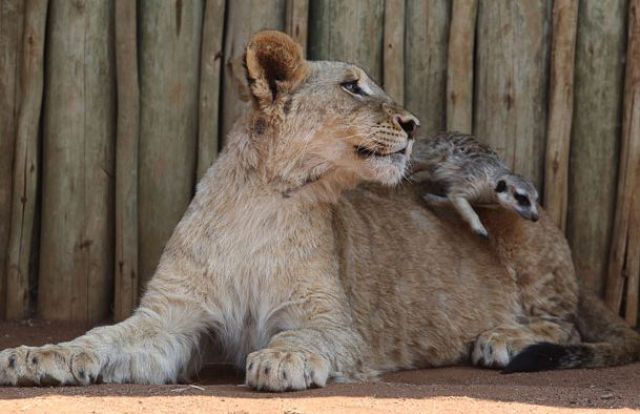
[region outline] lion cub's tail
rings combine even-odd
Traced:
[[[604,303],[591,293],[581,289],[578,307],[577,326],[584,342],[576,345],[563,345],[547,343],[536,344],[528,347],[515,357],[503,371],[508,372],[537,371],[555,369],[578,368],[592,368],[612,366],[625,364],[640,360],[640,334],[627,326],[625,322],[610,310]]]

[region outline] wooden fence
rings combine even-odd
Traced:
[[[310,58],[358,62],[397,99],[421,118],[423,135],[445,129],[473,132],[497,149],[518,172],[532,178],[542,191],[544,204],[570,240],[579,276],[632,324],[637,323],[640,259],[640,0],[268,0],[0,0],[0,313],[8,320],[36,316],[48,319],[94,322],[113,316],[118,320],[128,316],[156,265],[163,246],[192,197],[197,180],[215,159],[226,133],[245,105],[238,91],[242,76],[239,57],[250,34],[265,27],[287,31],[304,45]]]

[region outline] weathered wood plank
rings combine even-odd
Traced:
[[[478,6],[477,55],[476,59],[474,133],[482,140],[495,148],[516,172],[531,179],[540,189],[542,184],[545,146],[546,112],[547,97],[546,93],[548,60],[549,56],[548,37],[552,10],[547,0],[534,0],[523,2],[515,2],[507,0],[481,1]]]
[[[227,3],[227,17],[225,31],[223,87],[223,124],[221,140],[222,145],[231,127],[240,116],[245,113],[248,97],[245,85],[246,81],[242,64],[242,57],[246,43],[252,34],[260,30],[273,29],[283,31],[285,27],[286,0],[270,0],[266,2],[259,0],[237,0]]]
[[[628,153],[627,173],[629,178],[625,180],[626,192],[633,193],[628,228],[628,238],[626,272],[628,278],[625,319],[632,326],[636,326],[639,322],[640,268],[640,191],[637,190],[640,185],[640,0],[630,0],[629,11],[629,34],[627,46],[627,65],[625,75],[625,80],[623,130],[623,143],[628,142],[623,150]]]
[[[449,37],[447,71],[447,131],[459,131],[465,133],[472,133],[473,123],[473,94],[474,54],[477,8],[477,0],[454,0],[452,5],[450,33]]]
[[[553,19],[549,97],[545,167],[544,204],[546,210],[558,227],[564,231],[566,227],[568,189],[569,157],[573,111],[575,46],[576,39],[578,8],[578,0],[555,0],[553,11]]]
[[[43,65],[47,8],[48,0],[29,0],[25,2],[24,21],[24,35],[21,41],[23,45],[20,65],[20,87],[22,96],[18,115],[13,176],[13,190],[11,220],[11,229],[7,257],[6,271],[7,276],[6,315],[8,319],[22,319],[29,316],[29,279],[33,270],[30,265],[33,241],[36,236],[34,222],[36,213],[38,172],[40,168],[38,161],[38,142],[43,91]]]
[[[19,62],[22,46],[24,0],[4,0],[0,6],[0,319],[4,317],[5,309],[6,263],[11,220],[12,196],[12,171],[16,134],[17,117],[20,97],[20,91],[18,77]]]
[[[615,201],[616,179],[619,146],[625,33],[626,0],[604,0],[580,3],[578,19],[578,32],[576,50],[573,128],[571,141],[567,236],[573,250],[577,273],[587,286],[598,294],[602,294],[603,281],[606,273]]]
[[[427,135],[446,129],[446,99],[447,57],[451,4],[446,0],[409,0],[406,4],[406,16],[405,47],[407,52],[405,56],[405,104],[421,121],[421,135]]]
[[[76,1],[52,0],[49,9],[50,16],[47,36],[46,73],[46,96],[44,109],[43,188],[42,225],[38,308],[39,316],[52,320],[100,321],[108,315],[112,292],[113,262],[113,188],[114,164],[115,86],[113,58],[113,3],[98,0]]]
[[[285,20],[286,33],[288,34],[301,45],[305,54],[307,49],[308,37],[309,7],[309,0],[287,0],[286,5],[286,22]]]
[[[640,0],[632,0],[629,5],[628,12],[628,33],[626,63],[624,81],[622,131],[615,216],[614,220],[607,278],[606,295],[607,304],[617,312],[621,306],[625,276],[629,277],[629,284],[627,288],[626,315],[628,322],[635,324],[637,311],[638,286],[633,287],[637,282],[635,272],[628,267],[633,267],[638,251],[631,246],[631,235],[635,230],[630,222],[631,216],[635,213],[632,208],[640,181],[636,181],[640,166]],[[625,255],[627,263],[625,271]]]
[[[202,39],[199,96],[199,120],[197,166],[197,178],[200,179],[215,160],[219,150],[220,112],[219,104],[220,100],[221,68],[224,28],[225,0],[206,0]]]
[[[381,83],[382,79],[382,67],[384,0],[327,0],[329,1],[311,1],[310,10],[309,55],[312,60],[336,60],[349,62],[357,64],[365,70],[376,82]]]
[[[117,321],[127,318],[137,305],[138,295],[138,224],[138,161],[140,101],[137,54],[137,43],[136,2],[128,0],[115,0],[115,55],[117,86],[116,176],[115,189],[115,262],[113,318]]]
[[[139,273],[140,289],[144,289],[145,284],[153,274],[164,246],[184,212],[192,197],[196,175],[196,153],[198,134],[198,89],[203,14],[204,10],[202,1],[186,1],[142,0],[139,5],[140,88],[140,111],[139,188]]]
[[[633,197],[629,222],[628,242],[626,255],[627,259],[625,267],[625,273],[628,277],[625,314],[625,320],[632,326],[636,326],[639,322],[640,266],[640,194],[637,190],[633,192]],[[636,94],[634,106],[634,113],[633,128],[630,130],[640,136],[640,94]],[[640,181],[640,163],[637,163],[635,181],[636,189]]]
[[[397,102],[402,105],[404,104],[405,62],[404,50],[405,24],[405,0],[386,0],[384,7],[384,27],[383,72],[383,86],[386,92]]]

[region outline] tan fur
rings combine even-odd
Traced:
[[[0,352],[0,384],[87,384],[95,382],[165,383],[186,380],[201,366],[207,343],[213,343],[221,356],[246,369],[246,383],[258,389],[279,391],[325,385],[328,380],[366,380],[383,371],[454,364],[469,360],[475,345],[484,353],[475,363],[488,366],[504,366],[513,351],[536,341],[574,341],[571,320],[575,313],[575,281],[565,240],[545,235],[549,227],[512,220],[504,210],[481,215],[493,234],[503,234],[508,244],[538,238],[543,249],[501,251],[467,232],[455,212],[427,208],[421,200],[422,187],[415,185],[396,186],[404,175],[412,143],[401,124],[415,118],[397,105],[356,66],[337,62],[306,62],[291,38],[270,32],[257,35],[249,44],[247,64],[254,109],[231,130],[226,149],[199,184],[195,198],[172,235],[134,316],[116,325],[98,328],[72,341],[38,348],[21,347]],[[340,84],[357,79],[366,96],[351,94]],[[534,291],[542,295],[556,295],[562,304],[543,304]],[[513,226],[526,226],[527,235]]]

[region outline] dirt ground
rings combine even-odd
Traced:
[[[541,373],[503,375],[496,371],[463,367],[417,370],[385,375],[380,382],[360,384],[331,384],[325,388],[284,394],[258,393],[240,385],[243,381],[242,374],[223,366],[208,366],[193,385],[142,386],[138,385],[98,385],[86,387],[19,388],[0,388],[0,413],[201,413],[268,413],[291,414],[314,413],[502,413],[600,413],[609,411],[626,412],[640,410],[640,362],[632,365],[610,369],[558,371]],[[69,339],[83,332],[83,327],[41,322],[0,323],[0,349],[21,344],[35,345]]]

